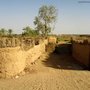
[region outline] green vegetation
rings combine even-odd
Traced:
[[[12,29],[8,29],[8,35],[11,36],[12,36],[13,29],[12,31]]]
[[[3,28],[1,28],[0,31],[0,35],[1,37],[10,36],[8,37],[13,36],[13,32],[12,34],[13,30],[11,29],[9,29],[7,30]]]
[[[47,6],[46,5],[42,6],[39,10],[37,18],[36,16],[35,19],[34,23],[36,26],[36,30],[41,34],[44,36],[47,36],[50,32],[51,34],[52,29],[54,29],[53,25],[54,27],[55,25],[55,23],[57,15],[57,9],[53,6]]]
[[[3,27],[1,30],[0,28],[0,36],[4,36],[7,35],[7,29],[6,31]]]
[[[63,35],[61,36],[57,36],[57,43],[60,42],[71,43],[72,41],[72,37],[70,36],[66,36],[68,35],[64,36]]]
[[[21,34],[24,36],[29,36],[34,37],[38,35],[39,35],[38,31],[33,29],[28,26],[24,28],[23,29],[24,32]]]
[[[54,30],[55,23],[57,15],[57,10],[54,6],[50,6],[42,5],[44,6],[40,7],[38,14],[38,16],[36,16],[34,22],[35,28],[34,29],[28,26],[24,28],[23,29],[22,35],[21,34],[17,35],[18,34],[13,34],[13,30],[11,29],[5,30],[7,29],[1,28],[0,31],[0,36],[10,36],[8,37],[16,36],[14,37],[18,36],[22,37],[21,36],[26,36],[35,37],[39,35],[41,36],[45,36],[45,37],[49,34],[50,34],[52,30]]]

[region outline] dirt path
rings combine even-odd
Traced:
[[[25,69],[26,74],[23,76],[18,77],[20,78],[8,79],[0,79],[0,90],[90,90],[90,71],[88,71],[82,70],[82,66],[81,68],[75,61],[73,64],[72,58],[70,56],[64,55],[57,55],[53,54],[49,55],[47,54],[43,54],[41,58],[38,59],[35,63],[36,64],[30,65],[32,66]]]

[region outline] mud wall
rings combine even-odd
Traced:
[[[16,74],[21,72],[21,70],[22,72],[25,67],[25,62],[26,58],[25,60],[26,56],[24,52],[25,51],[22,51],[20,47],[15,47],[17,48],[1,48],[0,51],[0,77],[4,77],[2,78],[12,76],[16,75]]]
[[[32,47],[37,44],[38,44],[44,40],[44,38],[38,38],[24,37],[19,37],[21,38],[17,37],[0,37],[0,48],[13,47],[21,46],[19,47],[26,46]]]
[[[48,43],[48,41],[47,40],[43,40],[45,41],[39,44],[40,45],[35,45],[34,47],[27,51],[26,52],[26,57],[27,55],[26,60],[26,66],[28,66],[32,63],[36,61],[42,54],[43,53],[45,52],[45,48]]]
[[[0,48],[0,77],[7,78],[5,77],[10,77],[14,76],[23,71],[25,67],[26,67],[39,58],[42,53],[45,52],[45,45],[49,42],[46,40],[44,40],[37,45],[34,45],[32,48],[24,49],[28,47],[27,46],[25,47],[26,46],[22,47],[18,46],[19,47],[14,47]]]
[[[49,36],[48,38],[48,42],[54,44],[56,44],[57,38],[53,36]]]
[[[90,44],[83,44],[77,43],[73,43],[72,48],[72,54],[74,58],[80,62],[88,67],[90,67]]]

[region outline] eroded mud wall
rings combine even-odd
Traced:
[[[43,41],[39,43],[39,44],[34,46],[31,48],[26,50],[24,46],[23,48],[19,46],[18,47],[14,47],[0,48],[0,77],[4,77],[2,78],[14,76],[23,71],[25,67],[26,67],[36,60],[41,56],[44,51],[45,53],[45,45],[49,42],[47,40],[43,40]]]
[[[89,67],[90,63],[90,44],[83,44],[77,43],[73,43],[72,47],[73,45],[72,50],[72,54],[74,58],[80,62],[88,67]]]

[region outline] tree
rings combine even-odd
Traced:
[[[35,23],[37,31],[41,33],[42,35],[47,36],[49,32],[50,33],[52,30],[52,25],[54,25],[56,20],[57,14],[57,9],[53,6],[47,6],[46,5],[42,6],[39,10],[38,15],[39,16],[35,17],[34,25]]]
[[[7,29],[6,31],[3,27],[0,31],[0,35],[3,36],[5,36],[7,33]]]
[[[11,36],[13,31],[12,29],[8,29],[8,35]]]
[[[38,35],[38,34],[37,30],[35,30],[31,28],[28,26],[22,29],[25,31],[21,34],[27,36],[34,36]]]

